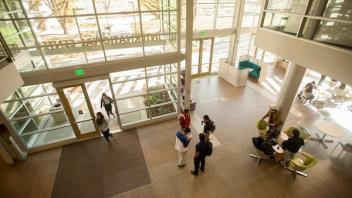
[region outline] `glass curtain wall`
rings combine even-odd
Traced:
[[[219,67],[220,59],[223,59],[228,57],[228,53],[230,46],[231,36],[225,36],[223,37],[215,37],[214,42],[214,47],[212,57],[213,55],[212,61],[211,73],[216,73],[219,71]]]
[[[262,1],[265,1],[263,0],[245,0],[245,4],[244,7],[242,20],[241,27],[257,27],[259,23],[260,14],[262,5]]]
[[[113,84],[113,89],[117,103],[120,118],[122,126],[129,125],[165,116],[175,114],[177,111],[177,84],[177,64],[166,64],[168,65],[163,65],[130,70],[119,72],[109,74]]]
[[[194,0],[194,4],[193,29],[196,33],[198,31],[222,29],[229,29],[233,28],[233,20],[235,12],[235,4],[236,0]],[[182,7],[181,5],[182,11],[182,32],[185,32],[186,26],[186,0],[181,1]]]
[[[99,62],[151,55],[176,51],[176,0],[94,0],[0,0],[0,30],[14,55],[27,49],[33,58],[31,64],[17,68],[22,72]]]
[[[256,28],[259,24],[260,13],[262,5],[263,1],[265,0],[246,0],[245,2],[242,19],[241,28]],[[240,60],[245,59],[249,56],[254,57],[255,53],[256,47],[254,44],[255,36],[255,29],[254,31],[250,31],[245,33],[240,34],[237,49],[235,56],[235,66],[237,66]]]
[[[21,87],[2,104],[0,105],[2,110],[10,121],[11,124],[28,148],[32,148],[54,143],[74,138],[76,137],[65,113],[55,89],[49,84],[40,84],[37,85]]]
[[[319,42],[330,44],[351,49],[352,47],[352,14],[352,1],[348,0],[312,0],[309,6],[308,1],[296,0],[268,0],[268,4],[264,11],[264,16],[263,27],[293,35],[297,37],[301,37]]]

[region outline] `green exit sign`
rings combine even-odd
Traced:
[[[203,32],[203,31],[199,33],[201,35],[199,36],[205,37],[206,36],[206,32]]]
[[[84,69],[80,68],[81,69],[75,69],[74,72],[76,76],[81,76],[85,74],[85,73]]]

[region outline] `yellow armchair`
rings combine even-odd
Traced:
[[[289,167],[287,167],[296,173],[299,174],[303,176],[307,176],[307,174],[300,172],[313,167],[317,164],[317,161],[314,156],[311,155],[305,152],[300,152],[300,156],[302,157],[295,157],[295,158],[290,160]]]
[[[261,137],[265,139],[266,138],[266,134],[268,126],[269,125],[268,122],[267,122],[264,120],[259,120],[257,123],[257,128]]]

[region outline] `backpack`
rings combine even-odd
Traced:
[[[212,133],[215,131],[216,127],[214,123],[214,121],[212,121],[211,124],[211,129],[210,129]]]
[[[207,147],[206,154],[207,156],[211,156],[213,151],[213,145],[209,140],[207,143]]]

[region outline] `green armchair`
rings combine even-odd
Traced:
[[[264,120],[259,120],[257,123],[257,128],[261,137],[265,139],[266,139],[266,135],[267,129],[269,125],[268,122],[267,122]]]
[[[288,168],[293,172],[301,175],[307,177],[308,175],[300,171],[303,171],[309,168],[310,168],[314,167],[317,163],[317,161],[314,156],[302,151],[303,152],[300,152],[301,159],[300,157],[296,157],[290,160],[289,166]]]

